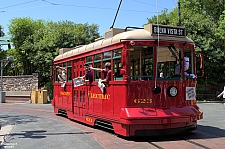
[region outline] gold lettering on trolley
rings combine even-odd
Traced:
[[[88,122],[92,122],[92,119],[88,117],[87,117],[84,119]]]
[[[71,92],[62,92],[61,90],[60,95],[65,96],[70,96],[71,94]]]
[[[110,100],[110,94],[98,94],[90,92],[88,92],[88,96],[89,98],[93,98],[105,100]]]
[[[139,104],[152,104],[152,102],[153,102],[151,98],[145,98],[141,99],[134,99],[134,103]]]

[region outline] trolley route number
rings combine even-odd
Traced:
[[[134,99],[134,103],[137,104],[151,104],[152,103],[152,99],[150,98],[145,98],[141,99]]]

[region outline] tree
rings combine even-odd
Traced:
[[[5,57],[5,52],[2,48],[0,44],[0,60],[4,59]],[[0,26],[0,37],[3,37],[5,35],[2,29],[3,29],[1,25]]]
[[[225,26],[224,19],[224,15],[221,15],[224,8],[224,1],[220,0],[215,1],[207,0],[180,0],[181,6],[181,25],[186,27],[187,36],[190,38],[198,45],[197,52],[204,54],[205,60],[205,77],[203,81],[199,79],[198,83],[205,84],[218,85],[221,81],[225,82],[225,76],[219,74],[225,70],[225,65],[223,64],[224,58],[224,32]],[[173,25],[177,25],[178,15],[178,8],[174,8],[171,12],[164,10],[158,17],[156,16],[150,19],[148,19],[148,23],[157,23],[157,17],[159,25],[160,24]],[[220,21],[218,20],[220,17]]]
[[[15,54],[17,58],[17,64],[15,64],[15,71],[18,67],[22,67],[19,72],[21,74],[30,74],[34,72],[39,73],[42,81],[46,83],[49,79],[49,69],[52,64],[54,59],[58,54],[59,48],[71,48],[81,44],[87,44],[94,41],[94,39],[99,37],[98,29],[98,25],[94,24],[90,25],[88,23],[82,24],[76,24],[70,21],[66,21],[56,22],[40,20],[34,20],[30,18],[17,18],[11,20],[9,27],[9,34],[12,35],[12,41],[15,46],[15,51],[11,54]]]
[[[3,28],[0,24],[0,37],[2,37],[6,34],[3,32]]]

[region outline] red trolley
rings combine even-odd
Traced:
[[[123,136],[144,136],[160,134],[160,132],[171,134],[181,132],[186,130],[191,131],[197,129],[197,120],[203,119],[203,113],[196,104],[196,61],[195,45],[192,40],[186,37],[186,31],[184,27],[167,26],[163,25],[148,24],[141,28],[136,28],[128,27],[125,29],[120,29],[112,28],[105,32],[104,38],[95,39],[96,41],[87,45],[83,45],[73,48],[64,48],[60,49],[59,54],[54,60],[54,65],[58,65],[66,69],[66,80],[65,84],[60,83],[56,72],[52,67],[54,86],[54,96],[52,102],[55,114],[65,113],[71,119],[79,121],[93,126],[97,125],[113,129],[116,134]],[[111,79],[106,86],[104,92],[98,87],[98,80],[105,77],[103,72],[92,71],[93,75],[93,82],[87,82],[83,85],[75,87],[73,79],[84,75],[84,64],[89,64],[94,67],[103,68],[106,62],[110,62],[112,72]],[[200,59],[201,65],[204,59]]]

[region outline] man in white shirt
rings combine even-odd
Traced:
[[[195,78],[197,77],[193,74],[189,74],[186,72],[189,68],[189,57],[184,57],[184,75],[187,76],[194,78]],[[180,64],[176,64],[175,69],[175,76],[180,76],[180,72],[181,74],[180,69]]]
[[[61,82],[65,82],[66,80],[66,69],[64,67],[56,66],[56,69],[59,74],[58,73],[58,78],[60,81]]]

